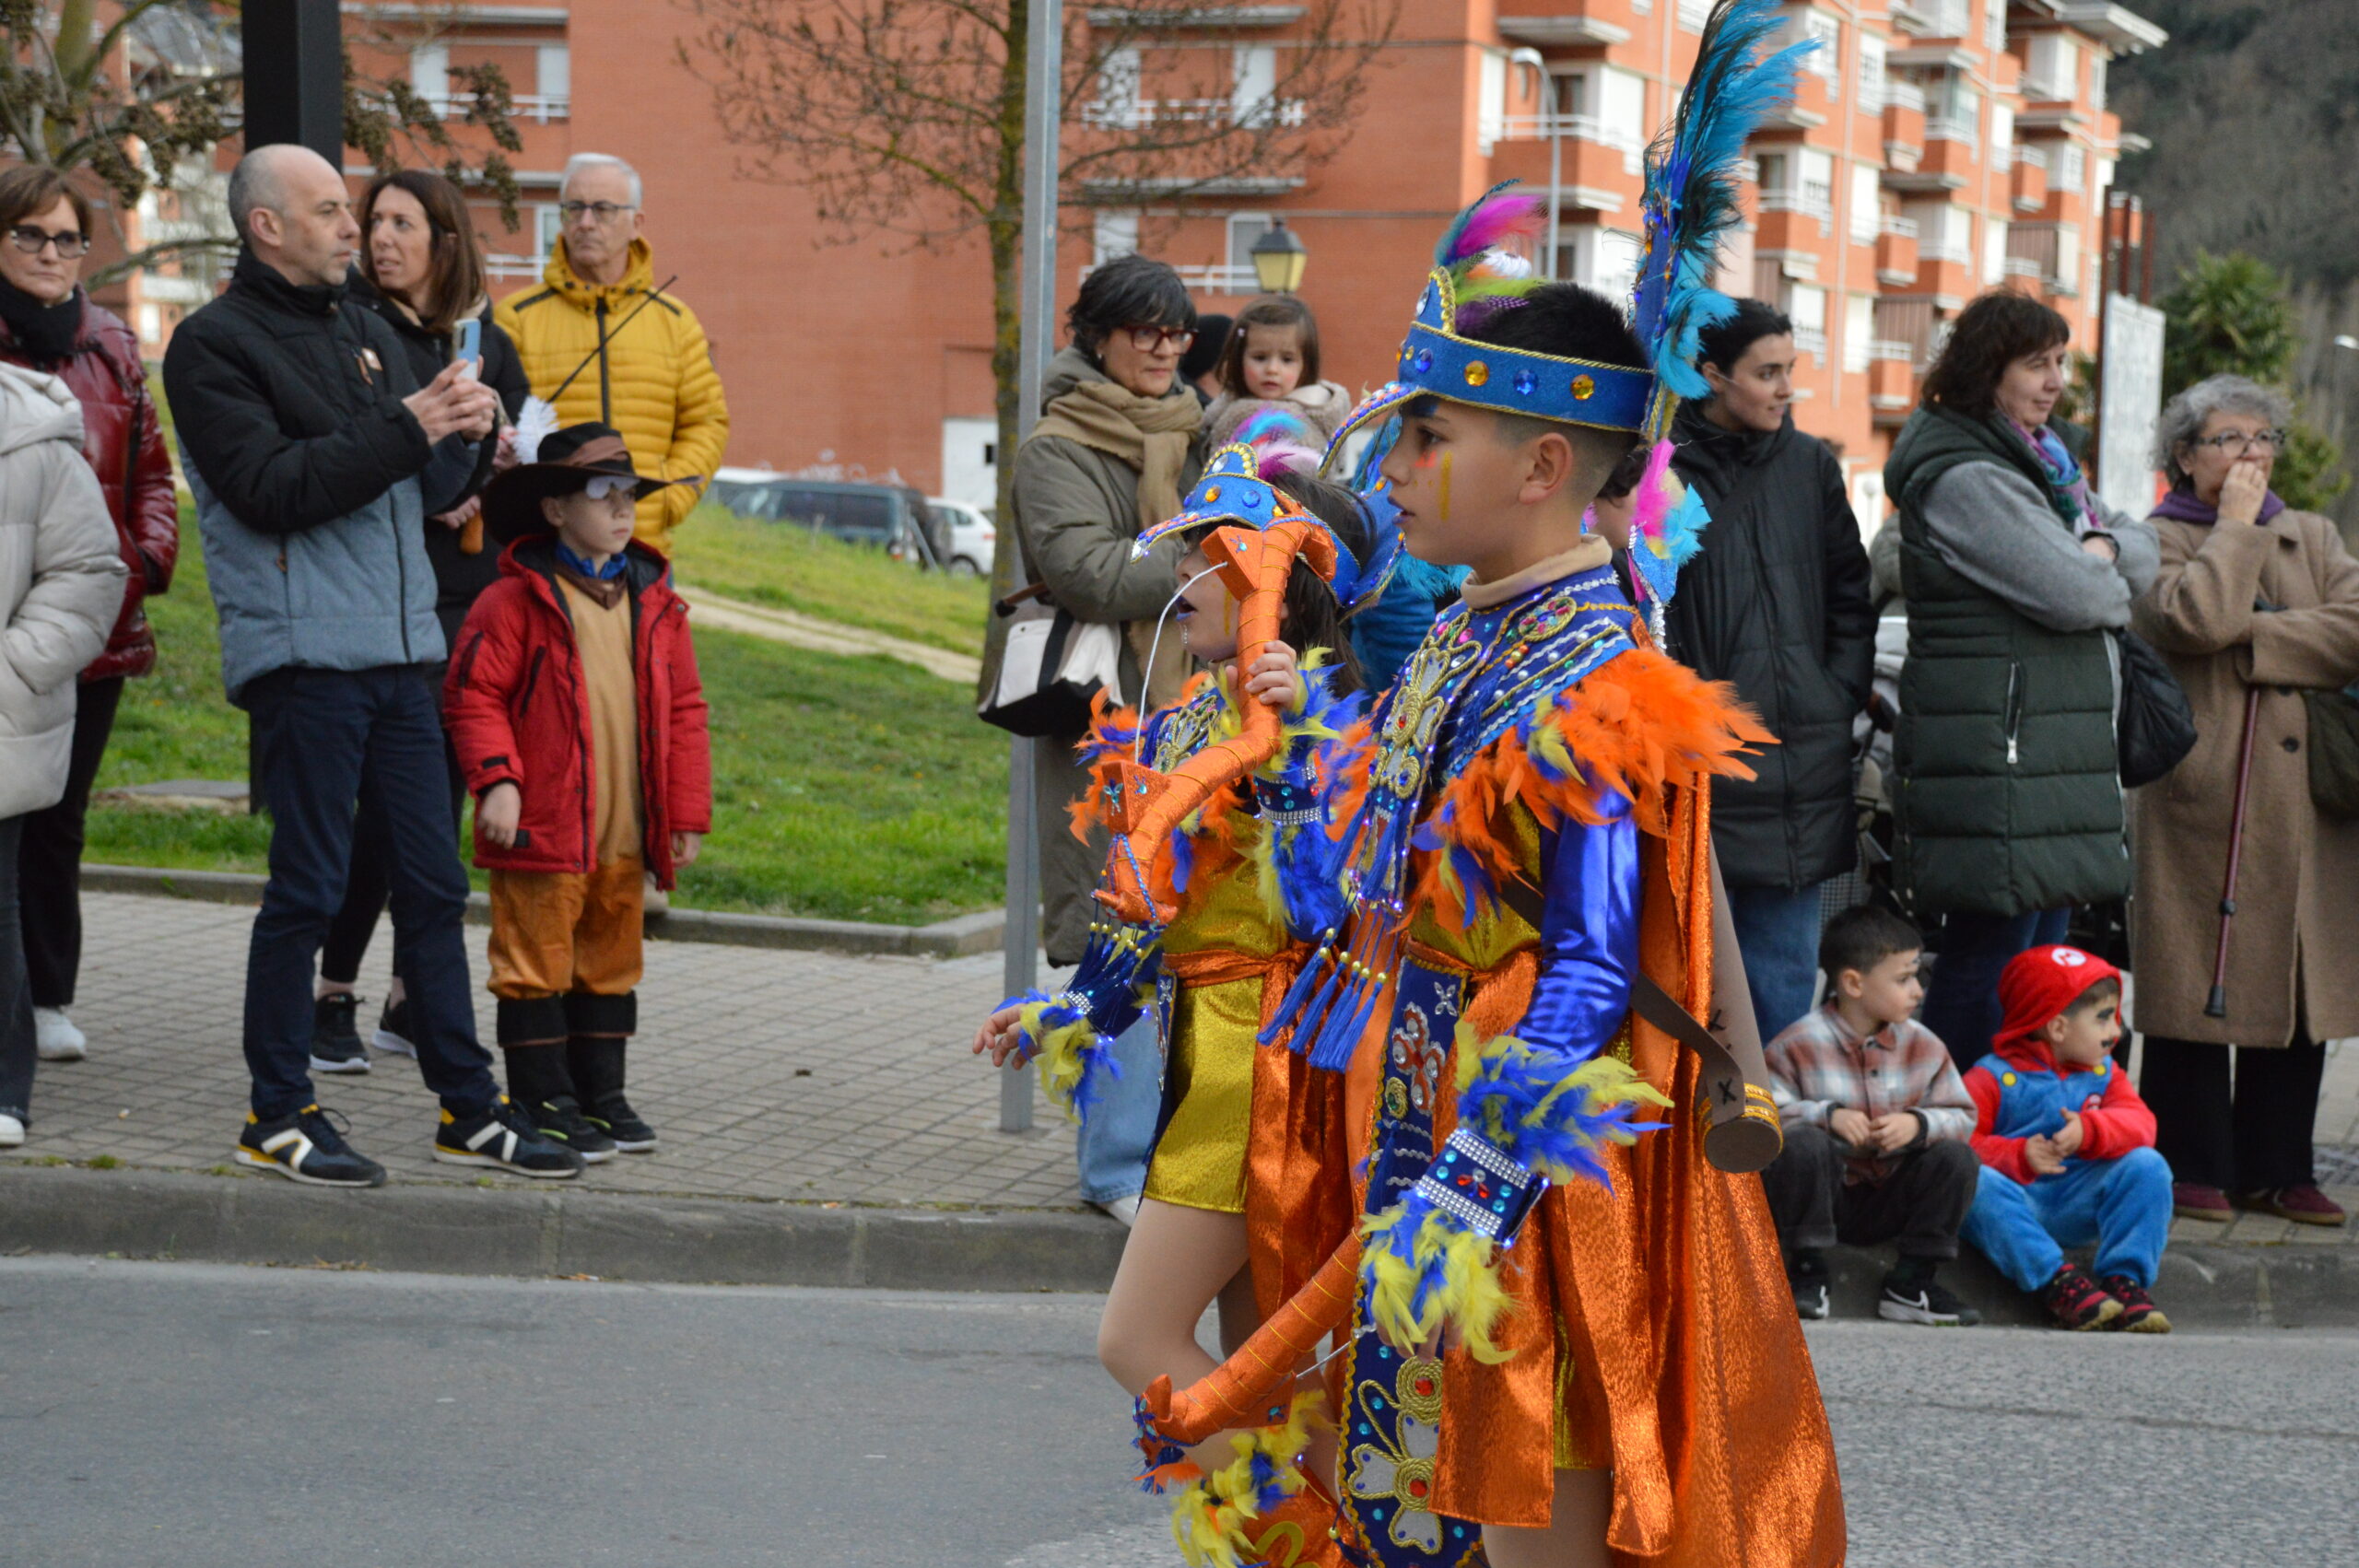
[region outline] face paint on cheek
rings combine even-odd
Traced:
[[[1451,456],[1445,453],[1440,462],[1438,512],[1439,519],[1447,523],[1450,519],[1450,495],[1452,473]]]

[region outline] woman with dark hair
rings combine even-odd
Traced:
[[[2130,930],[2137,971],[2136,1021],[2145,1035],[2141,1086],[2157,1121],[2157,1148],[2172,1167],[2177,1214],[2218,1223],[2242,1206],[2306,1224],[2341,1225],[2344,1211],[2318,1188],[2312,1146],[2327,1040],[2359,1035],[2359,822],[2321,812],[2310,792],[2313,706],[2359,681],[2359,568],[2330,518],[2288,508],[2268,485],[2293,410],[2283,393],[2236,376],[2216,375],[2178,393],[2157,420],[2154,457],[2172,485],[2154,514],[2163,564],[2153,591],[2139,602],[2134,627],[2165,657],[2191,701],[2199,741],[2175,770],[2134,795],[2138,880]],[[2253,722],[2243,843],[2221,1017],[2207,1012],[2220,925],[2218,899],[2229,850],[2248,712]]]
[[[1171,593],[1180,542],[1167,539],[1135,558],[1132,546],[1141,530],[1175,513],[1198,465],[1194,446],[1203,409],[1177,371],[1194,337],[1196,312],[1186,287],[1170,266],[1133,253],[1110,262],[1089,274],[1067,316],[1071,342],[1048,366],[1042,417],[1015,459],[1014,508],[1025,568],[1056,604],[1081,621],[1122,626],[1121,700],[1147,711],[1177,700],[1189,671],[1179,636],[1154,637]],[[1108,848],[1102,830],[1084,840],[1066,831],[1068,809],[1089,786],[1089,774],[1076,760],[1076,733],[1039,740],[1035,773],[1045,951],[1054,965],[1078,964],[1087,942],[1095,884]],[[1126,1219],[1134,1212],[1156,1117],[1156,1072],[1126,1072],[1080,1136],[1082,1196]],[[1117,1049],[1154,1049],[1153,1032],[1133,1030]]]
[[[507,334],[494,323],[486,291],[486,269],[462,193],[449,180],[429,170],[404,170],[377,176],[364,195],[358,216],[364,243],[349,285],[352,298],[386,319],[406,348],[420,386],[429,383],[455,355],[463,322],[480,322],[479,378],[498,392],[506,420],[513,422],[530,391],[521,362]],[[365,805],[357,825],[344,906],[331,925],[321,956],[311,1067],[320,1072],[366,1072],[370,1063],[356,1024],[358,969],[390,895],[384,837]],[[475,498],[471,495],[457,509],[425,520],[425,544],[437,581],[437,612],[449,647],[477,596],[499,578],[499,550],[487,546]],[[374,1043],[379,1048],[411,1055],[399,954]],[[505,432],[499,444],[486,443],[487,465],[476,476],[477,487],[508,461]],[[460,815],[465,788],[453,758],[451,776],[453,817]]]
[[[1943,936],[1922,1017],[1964,1068],[1987,1052],[2001,1021],[1995,986],[2006,961],[2031,945],[2062,941],[2072,906],[2123,897],[2130,882],[2115,731],[2117,645],[2110,633],[2130,625],[2131,601],[2154,581],[2159,559],[2153,528],[2104,507],[2086,484],[2065,431],[2049,421],[2064,386],[2070,329],[2060,314],[2025,295],[1995,290],[1962,311],[1884,471],[1898,512],[1909,638],[1895,737],[1895,889],[1922,922],[1942,917]]]
[[[143,600],[170,587],[178,552],[178,507],[160,422],[136,339],[123,321],[91,301],[77,278],[92,236],[92,209],[59,170],[25,164],[0,173],[0,361],[61,377],[80,405],[83,451],[100,482],[128,575],[105,648],[78,675],[70,755],[62,799],[23,817],[17,863],[29,984],[41,1059],[73,1060],[86,1056],[87,1039],[67,1015],[77,985],[82,930],[77,890],[88,800],[128,678],[150,673],[158,653]]]

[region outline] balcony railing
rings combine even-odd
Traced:
[[[484,257],[487,275],[494,280],[532,280],[540,278],[546,266],[542,259],[490,252]]]
[[[1607,125],[1596,117],[1580,113],[1531,116],[1512,116],[1489,123],[1485,132],[1496,129],[1496,135],[1485,135],[1485,139],[1496,141],[1546,140],[1560,136],[1592,143],[1627,152],[1643,151],[1643,136],[1630,128]]]
[[[1879,231],[1884,234],[1915,240],[1919,236],[1919,226],[1915,220],[1901,216],[1886,216],[1880,221]]]
[[[1760,192],[1759,207],[1762,212],[1797,212],[1825,221],[1832,221],[1832,192],[1814,187],[1805,187],[1800,190],[1766,189]]]
[[[1912,110],[1922,114],[1926,107],[1924,93],[1919,84],[1901,79],[1887,79],[1884,91],[1884,106]]]
[[[1791,337],[1798,351],[1808,353],[1823,360],[1826,353],[1827,340],[1824,328],[1796,325]]]
[[[1258,275],[1252,266],[1207,265],[1181,265],[1174,268],[1184,286],[1192,291],[1226,295],[1252,295],[1261,292]]]
[[[1970,246],[1942,240],[1920,240],[1919,251],[1920,261],[1954,263],[1961,265],[1970,265],[1973,260]]]
[[[2041,275],[2041,264],[2033,259],[2013,255],[2002,258],[2001,270],[2002,276],[2025,278],[2036,281]]]
[[[1085,104],[1081,114],[1084,125],[1099,130],[1139,131],[1159,126],[1198,125],[1224,123],[1248,127],[1272,125],[1297,128],[1307,123],[1307,100],[1256,99],[1241,103],[1232,99],[1137,99],[1110,103],[1101,100]]]
[[[1978,139],[1974,122],[1942,116],[1927,118],[1925,135],[1928,140],[1943,140],[1971,143]]]
[[[512,97],[511,100],[511,119],[544,123],[569,119],[569,95],[551,96],[527,95]],[[421,94],[428,105],[441,118],[463,116],[475,105],[474,94]]]
[[[2016,164],[2046,170],[2048,166],[2048,155],[2036,145],[2022,145],[2013,148],[2013,160]]]
[[[1907,341],[1895,339],[1872,339],[1868,345],[1868,357],[1871,362],[1883,361],[1913,362],[1916,351],[1914,345]]]

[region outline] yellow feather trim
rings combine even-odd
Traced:
[[[1235,1457],[1220,1469],[1206,1474],[1174,1495],[1172,1535],[1191,1568],[1248,1568],[1261,1561],[1243,1527],[1259,1516],[1262,1504],[1253,1472],[1256,1457],[1268,1460],[1276,1492],[1286,1497],[1299,1493],[1306,1483],[1298,1463],[1313,1432],[1323,1425],[1321,1392],[1312,1389],[1297,1393],[1285,1423],[1237,1433],[1229,1440]]]

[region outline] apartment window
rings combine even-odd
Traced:
[[[534,210],[537,255],[546,256],[552,250],[562,230],[562,216],[557,205],[552,203],[536,205]]]
[[[1994,152],[2002,149],[2012,149],[2014,143],[2014,111],[2004,103],[1993,102],[1989,109],[1989,143]]]
[[[1713,0],[1676,0],[1676,20],[1679,28],[1691,32],[1701,32],[1711,11]]]
[[[410,86],[420,96],[432,100],[446,99],[449,94],[449,51],[447,45],[438,44],[422,45],[410,52]]]
[[[1864,373],[1869,367],[1873,332],[1873,296],[1855,293],[1846,297],[1841,351],[1844,370],[1850,373]]]
[[[1480,58],[1478,84],[1477,136],[1480,152],[1487,156],[1505,134],[1508,56],[1504,52],[1485,50]]]
[[[1788,18],[1789,42],[1813,41],[1819,46],[1803,58],[1803,67],[1831,82],[1839,81],[1841,74],[1841,24],[1838,18],[1815,10],[1805,9]]]
[[[1635,73],[1609,66],[1599,70],[1597,115],[1607,144],[1633,152],[1645,146],[1649,135],[1645,111],[1645,79]]]
[[[2078,75],[2077,49],[2072,40],[2060,32],[2037,33],[2027,41],[2024,89],[2025,99],[2036,101],[2067,101],[2074,96]]]
[[[2077,143],[2067,141],[2060,144],[2057,157],[2050,160],[2051,183],[2063,190],[2074,193],[2083,193],[2085,189],[2087,158],[2086,149]]]
[[[1986,0],[1985,16],[1985,49],[1993,57],[2005,50],[2007,0]]]
[[[1931,139],[1944,139],[1972,142],[1979,139],[1980,95],[1967,83],[1961,73],[1944,71],[1927,84],[1927,136]]]
[[[1136,209],[1099,209],[1093,215],[1093,264],[1100,265],[1124,255],[1134,253],[1138,248],[1141,215]]]
[[[1637,236],[1595,225],[1576,225],[1564,228],[1556,258],[1555,275],[1616,298],[1625,297],[1633,287],[1642,248]]]
[[[1227,263],[1232,286],[1239,292],[1257,291],[1257,281],[1250,252],[1252,244],[1273,226],[1271,214],[1255,212],[1230,214],[1226,220],[1227,246]],[[1135,222],[1132,235],[1135,244]]]
[[[545,44],[536,48],[536,88],[538,96],[547,100],[569,100],[569,44]]]
[[[1869,113],[1880,113],[1884,106],[1888,53],[1888,45],[1884,39],[1862,29],[1858,38],[1859,75],[1857,96],[1858,108]]]
[[[1755,157],[1758,190],[1765,197],[1774,194],[1790,197],[1794,190],[1791,175],[1790,155],[1783,151],[1759,153]]]
[[[1851,167],[1848,228],[1852,242],[1863,244],[1873,243],[1880,225],[1880,170],[1872,164],[1858,163]]]
[[[1109,51],[1101,64],[1098,79],[1098,94],[1090,117],[1097,123],[1112,128],[1132,128],[1143,123],[1140,94],[1142,69],[1141,52],[1133,47]]]
[[[2007,252],[2007,223],[1994,218],[1985,217],[1982,253],[1981,281],[1986,287],[1996,286],[2003,280]]]
[[[1273,46],[1251,45],[1236,47],[1233,63],[1233,99],[1235,122],[1240,125],[1265,125],[1273,123],[1276,113],[1277,53]]]
[[[1795,283],[1789,286],[1785,310],[1793,322],[1795,345],[1799,351],[1813,355],[1823,361],[1826,352],[1826,290],[1813,285]]]
[[[1809,147],[1798,149],[1796,191],[1804,210],[1831,218],[1835,179],[1834,158],[1830,153]]]
[[[1911,203],[1904,210],[1904,216],[1917,226],[1920,258],[1972,266],[1974,258],[1971,249],[1971,215],[1966,210],[1944,202]]]
[[[2101,113],[2106,108],[2107,97],[2109,57],[2101,53],[2095,53],[2090,63],[2090,95],[2093,110]]]

